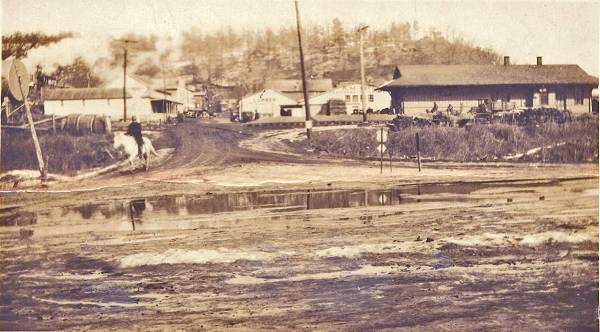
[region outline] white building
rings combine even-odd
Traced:
[[[258,113],[260,117],[278,117],[282,115],[281,112],[282,106],[290,106],[297,105],[297,101],[281,93],[271,89],[267,89],[245,97],[240,102],[240,115],[243,113]],[[292,112],[291,116],[303,116],[303,110],[299,108],[291,108]]]
[[[166,92],[166,95],[171,97],[175,100],[182,105],[182,111],[186,111],[195,107],[193,97],[194,99],[194,93],[191,89],[186,86],[186,82],[184,77],[180,77],[178,78],[168,78],[164,79],[160,78],[154,80],[152,86],[154,90],[160,93]]]
[[[124,114],[123,93],[123,77],[108,83],[104,88],[79,88],[45,89],[41,92],[44,103],[44,113],[48,115],[65,116],[71,114],[91,114],[109,116],[113,121],[122,119]],[[182,104],[170,95],[159,92],[149,87],[150,85],[139,78],[128,76],[126,89],[127,117],[137,116],[140,121],[153,121],[164,120],[168,116],[174,117],[178,111],[182,111]]]
[[[314,115],[319,114],[323,106],[331,100],[343,100],[346,104],[346,113],[351,114],[362,109],[361,85],[359,84],[349,83],[351,84],[341,84],[336,88],[309,99],[311,114]],[[365,94],[367,99],[366,106],[368,110],[370,108],[374,111],[378,111],[385,108],[389,108],[391,104],[391,98],[389,93],[382,91],[375,91],[376,87],[367,85],[365,87]],[[301,102],[299,103],[303,105],[305,103]]]

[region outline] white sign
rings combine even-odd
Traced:
[[[11,65],[9,72],[8,83],[9,89],[14,98],[22,102],[27,96],[29,92],[29,76],[26,68],[22,62],[18,60],[14,60]]]
[[[377,146],[377,151],[381,154],[383,154],[386,150],[386,145],[384,144],[379,144],[378,148]]]
[[[309,120],[305,122],[305,128],[307,129],[311,129],[312,127],[312,120]]]
[[[379,143],[386,142],[388,139],[388,133],[387,129],[382,130],[377,128],[376,137],[377,142],[381,142]]]

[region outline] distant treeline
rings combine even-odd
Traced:
[[[242,92],[250,92],[262,88],[266,80],[280,78],[299,78],[299,60],[296,28],[294,21],[276,31],[272,29],[237,31],[230,27],[213,32],[205,32],[196,27],[182,33],[180,45],[151,35],[127,34],[120,39],[136,40],[131,46],[128,58],[131,72],[151,78],[169,77],[179,74],[194,74],[198,79],[216,82],[224,81],[239,86]],[[455,36],[450,37],[433,28],[421,32],[418,22],[408,23],[392,23],[385,29],[370,28],[365,35],[365,53],[367,81],[374,84],[389,80],[396,65],[417,64],[483,64],[498,63],[501,57],[491,49],[484,49]],[[334,82],[359,80],[359,37],[356,27],[344,27],[339,19],[335,19],[328,25],[305,25],[303,38],[308,75],[314,78],[331,78]],[[99,86],[108,71],[117,71],[123,61],[123,43],[114,39],[109,45],[110,57],[98,59],[95,63],[86,63],[83,58],[77,58],[72,64],[60,66],[50,71],[46,68],[37,68],[57,79],[58,84],[78,87]],[[25,56],[30,49],[45,46],[73,36],[69,32],[51,36],[41,33],[24,34],[14,33],[3,38],[3,58],[8,55]]]
[[[247,31],[237,34],[232,28],[212,33],[203,33],[199,30],[191,30],[183,33],[182,53],[183,58],[192,61],[196,66],[189,66],[185,71],[216,80],[222,79],[239,83],[247,90],[255,90],[261,87],[265,80],[275,78],[299,78],[299,61],[296,29],[293,24],[275,31],[269,28],[261,31]],[[401,24],[393,23],[387,28],[378,30],[371,29],[365,34],[365,48],[367,80],[376,83],[390,79],[393,69],[397,65],[410,64],[482,64],[499,63],[501,56],[492,50],[475,46],[461,38],[449,38],[431,27],[427,32],[419,31],[418,22]],[[359,80],[359,36],[355,28],[345,28],[337,18],[328,25],[313,25],[305,27],[304,36],[308,75],[317,78],[331,78],[335,81]]]

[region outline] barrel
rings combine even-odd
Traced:
[[[110,125],[110,120],[105,117],[92,114],[69,114],[64,121],[64,125],[63,130],[72,135],[82,135],[101,134],[110,133],[111,130]]]

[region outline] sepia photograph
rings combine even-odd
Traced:
[[[0,137],[0,331],[599,331],[599,115],[600,1],[594,0],[344,0],[0,0],[2,43]]]

